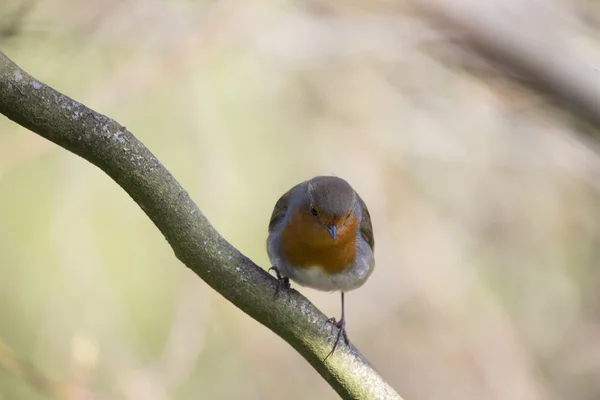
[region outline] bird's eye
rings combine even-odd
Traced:
[[[343,225],[347,225],[346,224],[349,218],[352,214],[352,212],[350,212],[345,218],[343,224]]]
[[[317,210],[313,207],[311,205],[310,211],[313,216],[317,216],[318,214]]]

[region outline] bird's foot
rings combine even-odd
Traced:
[[[291,298],[291,287],[290,283],[289,278],[285,277],[282,277],[278,268],[273,266],[268,270],[269,272],[274,269],[278,283],[275,294],[275,297],[278,297],[281,292],[286,292],[288,295],[288,300],[292,299]]]
[[[345,327],[345,319],[343,316],[338,323],[335,318],[332,317],[327,320],[328,323],[330,323],[338,328],[338,333],[332,349],[328,355],[327,355],[323,361],[325,361],[334,353],[337,348],[341,338],[343,337],[346,345],[351,345],[347,335]]]

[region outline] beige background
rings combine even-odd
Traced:
[[[317,174],[334,174],[349,180],[369,206],[375,230],[377,268],[365,287],[347,295],[348,330],[351,340],[405,399],[599,399],[600,331],[598,323],[599,159],[589,145],[581,141],[572,122],[518,84],[487,74],[477,75],[439,54],[467,57],[447,41],[454,34],[431,24],[406,2],[281,2],[140,0],[106,1],[53,0],[33,3],[17,36],[1,39],[2,51],[35,77],[123,124],[148,146],[187,190],[221,235],[262,267],[269,268],[265,249],[266,227],[276,198],[296,183]],[[123,190],[92,165],[2,118],[0,122],[0,341],[16,355],[30,360],[36,369],[72,389],[68,398],[129,399],[336,399],[336,394],[300,356],[280,339],[228,303],[177,261],[165,240]],[[566,48],[597,61],[597,10],[578,1],[505,1],[498,19],[514,18],[514,32],[551,41],[557,53]],[[42,399],[37,389],[18,373],[8,371],[0,356],[0,399]],[[339,316],[339,296],[301,289],[325,314]],[[10,0],[0,13],[0,26],[15,18],[22,2]]]

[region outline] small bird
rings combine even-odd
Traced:
[[[333,347],[325,360],[335,351],[342,335],[347,345],[349,342],[345,327],[344,293],[361,287],[369,277],[375,267],[374,252],[374,240],[370,214],[365,204],[349,183],[340,178],[331,176],[317,176],[293,187],[276,202],[268,227],[267,250],[270,261],[279,281],[277,292],[282,288],[290,290],[289,278],[302,286],[330,292],[341,291],[341,317],[338,323],[333,317],[328,320],[340,329]]]

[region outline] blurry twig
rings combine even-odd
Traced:
[[[20,35],[22,32],[24,25],[24,20],[37,3],[37,0],[25,0],[10,14],[0,18],[0,40],[11,39]]]
[[[512,14],[504,9],[500,1],[488,1],[460,0],[449,2],[442,0],[425,0],[414,2],[417,7],[440,22],[450,25],[465,37],[464,46],[496,64],[504,71],[508,70],[521,83],[532,88],[559,105],[580,120],[588,123],[594,129],[585,129],[584,132],[596,140],[600,139],[598,128],[600,124],[600,67],[594,67],[594,61],[586,59],[580,54],[574,52],[567,46],[557,42],[552,34],[557,30],[550,22],[541,28],[537,25],[529,26],[511,18]]]
[[[61,385],[51,380],[34,365],[29,361],[15,355],[9,347],[0,339],[0,368],[17,377],[25,381],[42,394],[54,398],[62,400],[70,400]]]
[[[327,322],[327,317],[298,292],[293,291],[290,300],[274,298],[277,281],[227,242],[212,226],[186,192],[154,156],[133,134],[113,120],[90,109],[34,79],[0,52],[0,112],[10,119],[87,160],[104,171],[132,197],[163,234],[180,260],[208,284],[247,314],[280,336],[300,353],[344,399],[402,399],[353,346],[344,346],[325,362],[323,360],[330,350],[336,333]]]

